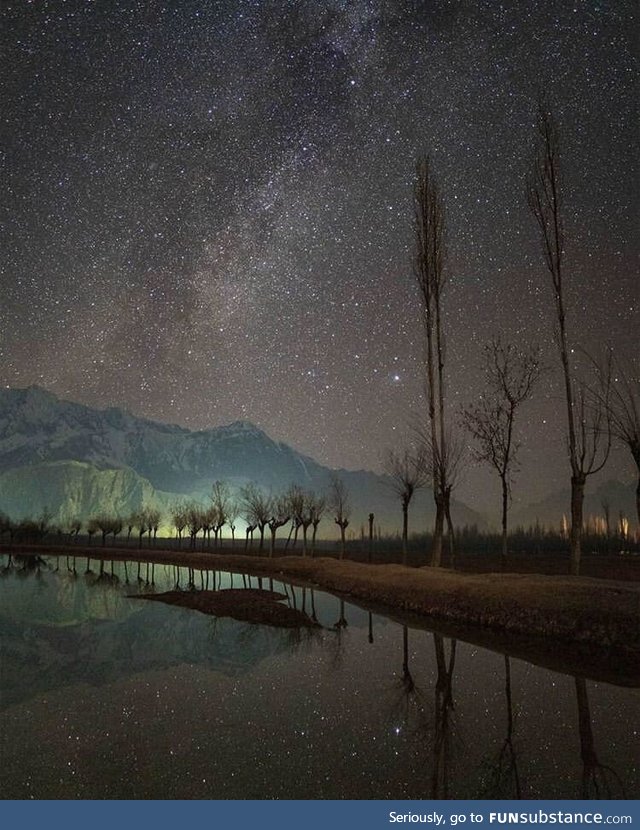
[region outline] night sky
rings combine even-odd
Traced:
[[[525,444],[517,494],[538,499],[549,487],[568,486],[561,384],[552,342],[552,292],[524,194],[533,138],[537,94],[547,92],[561,125],[566,198],[569,333],[590,351],[610,341],[616,353],[632,358],[638,344],[638,142],[635,2],[402,2],[283,2],[14,1],[1,6],[3,201],[0,301],[0,384],[13,387],[39,383],[55,393],[94,406],[116,405],[154,419],[201,429],[244,418],[329,466],[380,468],[383,449],[406,441],[412,414],[422,410],[422,335],[412,271],[412,185],[417,155],[430,152],[444,191],[448,214],[449,286],[445,295],[449,400],[452,411],[471,402],[483,387],[479,373],[482,345],[493,335],[541,345],[553,366],[519,423]],[[485,474],[469,470],[459,491],[473,506],[485,507]],[[606,471],[609,477],[628,478],[631,465],[618,453]]]

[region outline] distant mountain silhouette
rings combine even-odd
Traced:
[[[76,516],[83,518],[105,511],[124,516],[145,504],[164,508],[179,499],[194,499],[206,503],[213,482],[221,478],[237,489],[251,480],[269,492],[281,492],[294,483],[317,492],[326,492],[332,470],[271,437],[250,422],[240,421],[199,432],[140,418],[116,408],[101,410],[66,401],[35,385],[25,389],[0,389],[0,509],[15,518],[38,515],[46,507],[59,523]],[[386,532],[401,529],[401,507],[386,477],[367,471],[338,470],[349,491],[353,510],[350,529],[358,533],[371,511]],[[433,522],[433,505],[429,492],[418,493],[410,513],[411,531],[423,530]],[[453,502],[452,511],[455,524],[485,524],[482,516],[461,503]],[[320,536],[334,535],[333,523],[328,515],[320,526]]]
[[[603,502],[609,502],[612,526],[616,526],[620,511],[634,524],[636,520],[635,493],[635,483],[624,484],[614,479],[599,484],[594,490],[585,492],[584,509],[585,522],[592,517],[604,517]],[[560,528],[563,515],[570,521],[570,488],[550,493],[545,499],[514,511],[510,523],[513,528],[518,525],[529,526],[537,522],[550,528]]]

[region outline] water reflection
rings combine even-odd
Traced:
[[[450,797],[449,790],[449,776],[452,746],[453,716],[454,707],[452,685],[453,673],[455,668],[456,650],[457,641],[453,639],[449,641],[449,654],[447,658],[444,639],[441,635],[433,633],[437,671],[435,690],[434,725],[433,748],[433,770],[431,780],[431,797],[437,799]]]
[[[0,789],[10,797],[27,797],[26,783],[34,754],[41,753],[47,772],[39,782],[38,797],[468,798],[622,798],[638,796],[637,734],[632,731],[640,713],[639,692],[544,670],[518,659],[482,649],[455,638],[396,623],[317,590],[254,577],[168,565],[150,566],[93,559],[87,570],[84,560],[11,560],[4,559],[0,589],[0,634],[2,642],[0,753],[7,760],[0,771]],[[284,629],[199,612],[198,603],[243,592],[272,592],[291,613],[312,624]],[[75,745],[86,747],[75,780],[66,780],[65,765]],[[185,607],[163,604],[162,594],[180,592]],[[105,762],[128,773],[106,775]],[[128,597],[135,593],[148,595],[152,602]],[[134,773],[141,788],[130,790]]]
[[[511,667],[511,657],[504,655],[504,694],[506,717],[506,735],[497,753],[486,761],[486,778],[484,786],[481,791],[481,798],[504,799],[522,799],[522,792],[517,753],[514,743],[515,721],[512,694]]]
[[[578,714],[578,721],[580,740],[581,757],[583,765],[581,798],[586,799],[597,799],[628,798],[622,778],[615,769],[600,762],[596,753],[586,680],[579,677],[574,677]]]

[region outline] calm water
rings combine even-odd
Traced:
[[[78,560],[76,576],[53,559],[38,570],[3,569],[0,581],[0,791],[4,798],[489,798],[640,797],[640,691],[557,673],[457,640],[404,626],[320,592],[274,584],[272,588],[288,595],[284,601],[318,620],[320,627],[287,629],[209,616],[192,609],[127,597],[149,589],[136,581],[136,567],[115,565],[115,579],[84,574],[85,560]],[[188,587],[188,570],[155,566],[155,592]],[[216,588],[244,588],[242,577],[216,573]],[[196,571],[196,590],[207,585]],[[214,573],[206,575],[211,590]]]

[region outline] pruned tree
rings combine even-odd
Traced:
[[[334,517],[335,524],[340,528],[341,546],[340,559],[344,558],[346,551],[346,540],[345,536],[346,530],[349,524],[351,508],[350,507],[348,491],[341,477],[333,472],[330,477],[329,488],[329,505]]]
[[[149,546],[153,541],[154,547],[156,541],[158,530],[161,522],[162,516],[161,512],[155,508],[148,508],[146,512],[146,516],[148,527],[148,534]]]
[[[119,517],[115,517],[112,519],[111,532],[113,536],[114,544],[118,535],[122,532],[123,528],[123,520]]]
[[[296,549],[297,540],[299,531],[304,523],[305,501],[305,495],[304,491],[300,486],[293,484],[288,490],[286,496],[293,528],[293,536],[292,549]]]
[[[73,539],[77,544],[78,537],[80,532],[82,528],[82,522],[79,518],[75,517],[70,519],[67,526],[70,540]],[[0,525],[0,534],[2,531]]]
[[[444,489],[440,497],[442,506],[441,534],[444,535],[444,526],[446,522],[451,568],[455,563],[455,531],[451,511],[451,495],[458,483],[465,456],[466,446],[461,433],[447,429],[444,441],[434,448],[432,444],[432,437],[429,431],[421,426],[417,426],[416,431],[417,438],[422,441],[425,448],[425,457],[430,480],[440,482]],[[442,561],[442,544],[440,544],[440,565]],[[436,510],[436,526],[438,523],[437,508]]]
[[[212,487],[211,500],[216,512],[216,517],[213,527],[215,544],[218,545],[219,535],[221,541],[221,531],[224,525],[228,523],[228,515],[231,498],[228,483],[216,479]]]
[[[308,508],[311,521],[312,531],[311,549],[312,557],[315,556],[317,532],[320,521],[321,521],[327,506],[327,500],[325,496],[310,493],[308,496]]]
[[[101,514],[93,518],[96,528],[101,533],[102,541],[102,546],[106,546],[106,539],[107,535],[113,532],[114,518],[107,514]]]
[[[449,471],[447,442],[448,432],[445,422],[444,382],[445,349],[442,313],[442,297],[446,283],[444,266],[446,257],[445,222],[444,200],[431,168],[429,157],[418,161],[414,189],[414,231],[415,241],[414,274],[419,291],[422,308],[422,317],[426,340],[425,368],[426,372],[425,384],[428,407],[428,425],[425,430],[432,458],[431,462],[432,482],[436,513],[432,538],[431,565],[437,567],[441,565],[444,524],[447,516],[450,512],[450,500],[453,484],[447,476]]]
[[[96,518],[90,518],[87,523],[86,529],[89,540],[89,547],[92,542],[92,538],[100,529],[97,522]]]
[[[494,338],[484,349],[485,376],[488,390],[481,400],[463,412],[463,424],[475,442],[473,453],[479,462],[489,464],[498,474],[501,484],[501,527],[502,531],[501,564],[503,571],[506,565],[508,546],[508,511],[514,474],[517,468],[517,456],[520,445],[514,435],[515,416],[520,405],[530,397],[541,372],[539,348],[520,350],[512,344],[504,343],[498,338]]]
[[[136,527],[138,515],[133,511],[125,520],[124,524],[127,529],[127,545],[129,544],[131,535],[135,527]]]
[[[214,531],[216,543],[217,539],[219,520],[218,508],[214,504],[210,504],[207,508],[203,508],[202,513],[202,528],[203,535],[201,547],[204,551],[205,543],[210,549],[210,543],[211,533]]]
[[[145,533],[150,532],[150,524],[148,518],[148,508],[143,507],[137,512],[135,524],[138,531],[138,548],[141,549]]]
[[[270,557],[273,557],[275,550],[276,534],[278,529],[288,523],[291,517],[290,510],[290,502],[287,494],[271,499],[271,503],[272,513],[268,523],[271,532]]]
[[[173,525],[175,527],[178,539],[178,547],[180,550],[182,543],[182,535],[187,524],[187,518],[185,505],[181,503],[176,503],[172,508],[170,514]]]
[[[227,507],[227,523],[229,527],[231,535],[231,544],[233,548],[235,545],[235,532],[237,528],[236,524],[240,511],[239,505],[234,499],[230,498]]]
[[[416,448],[405,447],[402,451],[389,450],[385,456],[384,469],[390,479],[390,486],[399,498],[401,502],[403,519],[402,542],[402,561],[405,566],[408,560],[408,515],[409,505],[416,491],[427,485],[430,479],[430,469],[426,455],[426,446],[422,443]],[[370,527],[370,537],[372,534],[372,527]]]
[[[571,477],[570,574],[578,575],[580,570],[584,494],[587,477],[600,471],[608,459],[610,447],[610,432],[607,427],[607,406],[597,401],[587,401],[586,384],[577,382],[570,358],[569,334],[567,330],[565,288],[565,250],[566,246],[560,165],[560,146],[558,130],[553,116],[545,102],[541,101],[538,106],[537,125],[537,140],[527,187],[528,204],[538,227],[545,264],[551,278],[555,305],[556,341],[563,374],[567,423],[567,445]]]
[[[319,500],[316,494],[310,490],[303,492],[303,502],[300,516],[303,540],[303,556],[306,556],[308,551],[308,531],[317,515],[317,509]]]
[[[242,505],[246,520],[248,526],[253,526],[257,528],[260,534],[260,539],[259,550],[262,551],[264,547],[264,531],[271,517],[271,501],[269,496],[264,493],[257,487],[255,483],[251,482],[242,488],[240,492]]]
[[[203,512],[202,506],[195,502],[191,502],[185,506],[186,525],[190,539],[190,547],[193,551],[196,547],[197,539],[197,535],[204,525]]]

